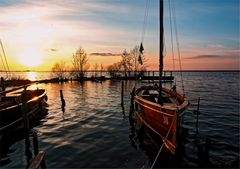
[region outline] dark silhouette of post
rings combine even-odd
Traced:
[[[65,109],[65,102],[63,94],[63,92],[64,91],[60,90],[60,96],[62,105],[62,109],[63,113]]]
[[[123,102],[124,88],[124,82],[122,80],[121,91],[121,106],[123,107],[124,106]]]
[[[198,135],[198,120],[200,112],[199,113],[200,103],[200,96],[198,99],[198,103],[196,113],[197,116],[196,121],[196,132]]]
[[[26,134],[28,134],[29,130],[29,121],[27,111],[28,111],[27,102],[27,94],[26,87],[24,87],[24,90],[21,95],[21,101],[22,103],[21,108],[24,124],[25,135]]]

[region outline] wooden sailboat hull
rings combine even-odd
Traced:
[[[156,88],[152,87],[142,87],[136,91],[136,95],[134,97],[136,113],[136,118],[142,122],[151,130],[159,136],[161,137],[165,146],[172,154],[176,154],[177,141],[177,137],[178,127],[181,121],[181,116],[185,109],[188,105],[189,104],[187,100],[183,97],[178,94],[177,93],[167,89],[163,89],[163,90],[166,94],[170,95],[180,102],[180,104],[178,105],[165,104],[161,105],[155,102],[150,99],[147,99],[142,96],[138,95],[142,90],[149,89],[156,90]]]
[[[21,97],[22,96],[19,95],[15,96],[5,96],[1,98],[0,107],[0,133],[2,133],[10,128],[14,127],[23,123],[23,117]],[[42,108],[43,104],[47,101],[47,94],[46,90],[42,89],[38,89],[36,90],[27,90],[26,93],[26,102],[27,100],[26,105],[27,109],[26,112],[29,119],[30,121],[33,117],[40,116],[40,114],[38,114]]]

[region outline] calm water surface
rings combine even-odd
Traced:
[[[41,124],[34,128],[38,132],[40,149],[46,151],[46,162],[47,168],[133,168],[150,167],[152,161],[158,147],[153,148],[154,152],[147,148],[151,141],[145,141],[142,145],[138,139],[132,139],[134,135],[128,119],[130,103],[129,93],[135,85],[140,85],[140,82],[128,81],[124,81],[124,109],[122,109],[120,101],[121,81],[105,81],[102,83],[87,81],[83,83],[73,82],[58,84],[38,84],[48,90],[48,114],[45,118],[41,120]],[[209,162],[211,166],[220,167],[238,166],[239,151],[239,72],[185,72],[183,76],[185,80],[184,83],[185,94],[189,98],[191,105],[186,113],[184,117],[184,127],[187,131],[183,143],[183,152],[179,162],[176,167],[198,167],[197,144],[205,142],[206,138],[210,140],[211,144],[209,154]],[[12,145],[7,156],[9,162],[1,167],[10,168],[26,168],[28,161],[25,154],[25,143],[23,138]],[[198,134],[196,134],[196,116],[192,112],[196,107],[198,97],[201,97],[200,106],[200,111],[198,129]],[[63,90],[64,98],[66,102],[65,111],[61,107],[60,90]],[[181,92],[181,83],[177,82],[179,89]],[[179,81],[179,74],[176,73],[177,81]],[[159,167],[165,162],[159,162]],[[168,86],[171,84],[164,84]]]

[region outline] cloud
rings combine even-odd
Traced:
[[[52,48],[51,48],[47,50],[50,50],[48,51],[54,52],[58,51],[58,49]]]
[[[185,59],[231,59],[229,58],[234,59],[239,58],[239,55],[196,55],[198,56],[189,57]]]
[[[89,55],[98,56],[120,56],[121,54],[105,53],[92,53]]]

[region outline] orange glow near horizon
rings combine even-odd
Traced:
[[[50,1],[47,3],[44,1],[10,1],[6,3],[0,3],[1,14],[0,17],[0,29],[1,35],[0,39],[3,44],[9,67],[11,71],[23,71],[27,70],[36,71],[51,71],[53,66],[61,61],[65,62],[68,70],[72,70],[72,56],[80,46],[83,47],[89,58],[90,70],[93,70],[95,64],[101,65],[105,68],[121,60],[120,54],[125,50],[130,51],[135,45],[139,45],[143,18],[138,16],[142,15],[144,10],[145,4],[143,0],[130,3],[112,1],[108,2],[95,0],[91,1],[80,1],[74,0],[70,2],[66,1]],[[217,22],[215,29],[202,29],[208,26],[207,22],[196,22],[198,19],[188,16],[192,12],[177,6],[178,10],[186,12],[182,17],[186,17],[184,21],[189,21],[188,24],[179,22],[179,27],[185,30],[180,29],[179,34],[182,68],[184,70],[240,70],[239,49],[239,32],[237,28],[237,18],[239,10],[234,2],[232,4],[235,9],[229,8],[228,12],[224,12],[232,19],[231,26],[226,26],[230,23],[229,19],[225,27],[220,27],[218,17],[222,15],[222,11],[218,13],[209,13],[211,19],[217,17],[213,21]],[[159,65],[158,52],[158,27],[154,20],[157,0],[150,3],[149,20],[143,44],[145,49],[144,54],[147,61],[146,65],[148,70],[158,70]],[[164,70],[173,70],[171,54],[170,34],[169,29],[165,29],[165,38],[166,56],[164,59]],[[193,14],[199,17],[205,17],[204,9]],[[192,27],[192,23],[201,24],[207,24],[199,26]],[[0,60],[0,71],[5,69]],[[176,62],[175,70],[179,70],[180,65]],[[1,49],[0,50],[0,55],[3,56]],[[122,22],[118,22],[120,17]],[[210,37],[207,33],[211,32]],[[219,41],[219,35],[222,35]],[[175,59],[178,59],[176,54]],[[222,5],[225,3],[218,3]]]
[[[27,49],[19,53],[19,57],[15,58],[9,58],[10,70],[15,71],[23,71],[27,70],[36,71],[51,71],[54,64],[62,61],[66,62],[67,70],[72,70],[72,59],[71,52],[64,52],[64,54],[58,53],[53,55],[53,54],[44,53],[40,51],[33,49]],[[213,58],[199,59],[191,59],[191,56],[195,56],[199,54],[190,53],[192,55],[183,54],[181,55],[185,57],[181,59],[182,65],[182,70],[239,70],[239,62],[237,58],[233,60],[234,59],[221,59],[217,60]],[[102,64],[105,70],[106,70],[108,66],[121,60],[121,56],[112,56],[114,57],[109,56],[103,57],[105,56],[91,56],[87,50],[89,61],[90,66],[89,70],[93,70],[96,63],[100,66]],[[145,54],[145,57],[148,61],[144,64],[147,66],[147,70],[158,70],[159,66],[158,61],[159,61],[158,56],[150,55]],[[173,70],[172,57],[167,55],[164,59],[164,70]],[[180,70],[178,61],[175,61],[175,70]],[[34,80],[32,77],[30,80]],[[56,56],[59,55],[59,57]],[[33,75],[30,76],[33,77]]]
[[[40,52],[38,50],[34,49],[26,49],[24,50],[23,50],[19,57],[20,61],[21,64],[27,67],[31,67],[33,68],[38,66],[43,62],[42,60],[42,56]]]

